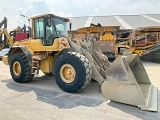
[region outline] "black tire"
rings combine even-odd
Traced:
[[[54,76],[52,72],[48,73],[44,73],[45,75],[49,77],[53,77]]]
[[[31,66],[29,66],[29,62],[26,56],[24,55],[26,54],[21,53],[17,53],[13,55],[11,60],[10,67],[10,72],[12,77],[14,81],[20,83],[24,83],[28,82],[32,80],[34,76],[34,74],[31,74]],[[13,69],[13,66],[15,62],[19,63],[21,68],[21,71],[19,75],[16,75]]]
[[[62,90],[67,92],[74,93],[79,92],[89,84],[91,80],[92,74],[91,64],[89,62],[87,58],[79,53],[73,52],[66,52],[68,53],[61,54],[57,59],[55,62],[54,67],[54,77],[57,84]],[[66,64],[67,64],[71,65],[75,70],[75,74],[76,72],[73,82],[69,83],[65,82],[61,77],[60,72],[61,67]]]

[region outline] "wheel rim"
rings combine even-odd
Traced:
[[[65,64],[61,66],[60,71],[60,75],[63,81],[67,83],[72,83],[75,79],[76,74],[75,70],[72,65],[68,64]]]
[[[13,64],[13,71],[16,76],[19,76],[21,72],[21,66],[19,62],[17,61],[16,60]]]

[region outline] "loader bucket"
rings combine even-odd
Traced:
[[[112,64],[109,68],[106,73],[106,79],[102,84],[101,90],[105,97],[111,100],[127,104],[140,107],[143,110],[153,111],[157,111],[157,87],[156,87],[152,85],[144,67],[139,58],[137,55],[131,55],[127,57],[118,57]]]

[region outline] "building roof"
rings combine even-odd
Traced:
[[[139,27],[157,26],[160,26],[160,14],[147,14],[145,15],[120,15],[104,16],[93,16],[77,17],[71,17],[69,18],[71,23],[72,23],[72,31],[76,30],[83,27],[89,27],[91,23],[97,25],[99,23],[103,26],[120,26],[122,30],[123,29],[135,29]]]

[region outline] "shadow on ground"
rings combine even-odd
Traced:
[[[22,84],[14,82],[12,79],[4,80],[0,81],[3,82],[5,82],[7,87],[10,89],[20,92],[29,92],[33,91],[37,96],[37,100],[40,101],[53,105],[54,105],[60,108],[61,109],[69,109],[74,107],[81,106],[93,107],[98,106],[104,102],[105,101],[100,99],[98,100],[93,97],[91,98],[87,97],[83,91],[81,92],[83,93],[73,94],[64,92],[58,88],[58,87],[55,82],[51,78],[44,76],[41,77],[37,78],[34,78],[34,80],[28,83]],[[89,85],[87,89],[90,89],[91,85],[90,87]],[[91,93],[89,94],[93,94],[95,93]]]

